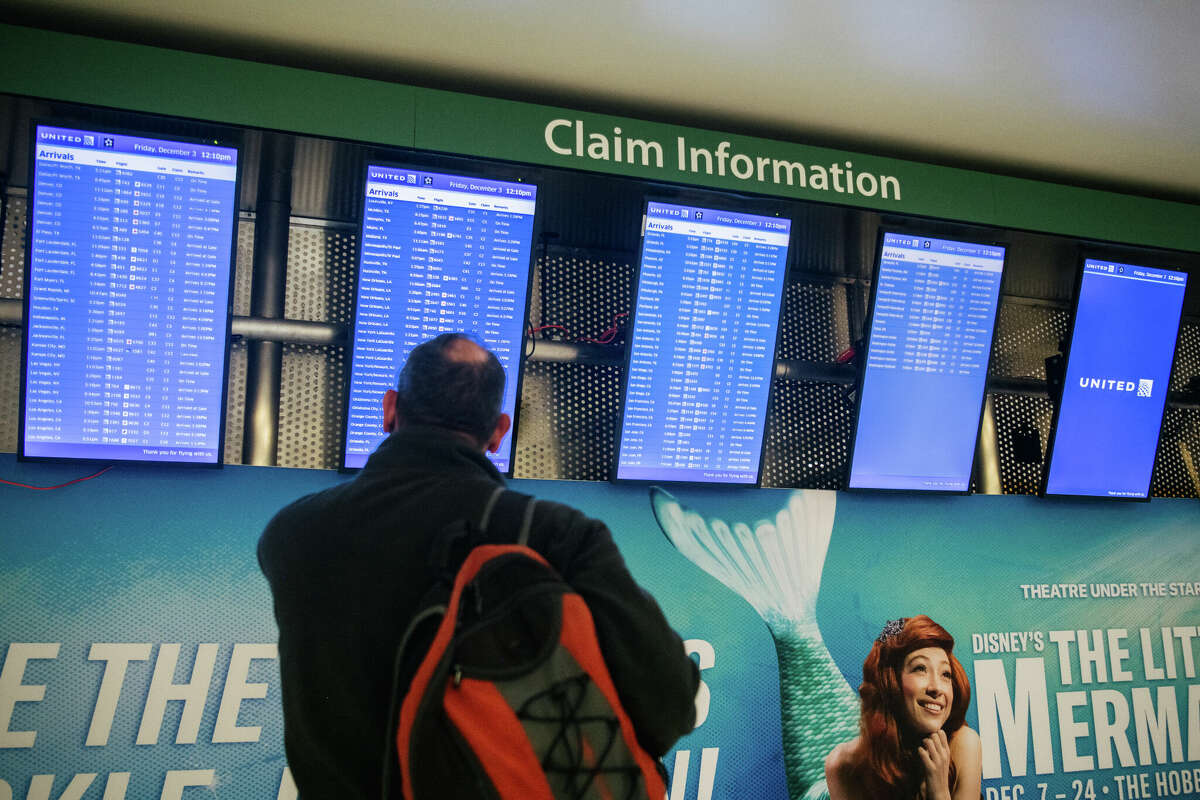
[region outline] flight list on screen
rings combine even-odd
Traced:
[[[237,215],[237,148],[39,124],[33,138],[25,371],[21,457],[220,463],[234,229]]]
[[[1187,273],[1087,258],[1083,267],[1065,378],[1045,489],[1047,494],[1140,498],[1148,496],[1187,282]]]
[[[639,279],[626,380],[616,474],[617,479],[714,483],[755,484],[758,479],[782,294],[786,273],[791,220],[751,214],[651,201],[646,209]]]
[[[473,336],[497,356],[507,375],[502,409],[511,416],[515,411],[531,261],[537,187],[529,184],[486,179],[380,165],[367,166],[344,464],[346,468],[361,468],[384,437],[381,401],[385,392],[396,385],[399,369],[413,347],[443,332],[462,332]],[[489,458],[502,473],[511,471],[512,433]]]
[[[860,395],[849,486],[855,488],[964,492],[969,488],[1005,255],[1005,247],[887,232],[883,236],[873,297],[873,309]]]

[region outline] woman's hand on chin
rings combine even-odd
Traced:
[[[924,797],[928,800],[951,800],[950,785],[950,773],[951,757],[949,741],[944,731],[939,730],[924,739],[918,751],[925,774],[924,784],[925,788]]]

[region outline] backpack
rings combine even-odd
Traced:
[[[590,613],[585,603],[539,553],[526,546],[535,500],[500,488],[490,497],[478,528],[461,522],[448,527],[437,536],[432,552],[455,574],[445,605],[430,599],[410,625],[397,654],[397,673],[415,661],[415,673],[400,705],[395,744],[403,795],[406,799],[489,798],[496,800],[625,800],[666,797],[660,763],[641,748],[603,660]],[[514,544],[494,544],[487,527],[495,505],[505,505],[511,513],[525,499]],[[414,632],[437,623],[431,639]]]

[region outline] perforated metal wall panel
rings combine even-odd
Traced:
[[[227,464],[241,464],[244,438],[244,429],[247,369],[247,344],[243,341],[235,340],[230,347],[227,393],[225,440],[223,462]]]
[[[1053,306],[1002,299],[994,332],[989,377],[1020,378],[1045,380],[1045,358],[1059,351],[1060,344],[1069,334],[1070,315],[1067,310]]]
[[[285,317],[289,319],[323,322],[349,323],[353,316],[353,299],[357,270],[357,232],[345,226],[315,226],[300,224],[291,224],[289,234],[288,263],[285,293]]]
[[[223,462],[227,464],[241,464],[243,447],[247,372],[247,344],[236,336],[230,346],[226,406],[225,439]],[[243,217],[239,222],[235,253],[235,268],[232,304],[234,316],[249,316],[253,261],[254,239],[254,218]]]
[[[538,262],[530,307],[530,320],[533,327],[543,329],[538,332],[538,337],[576,341],[598,341],[615,324],[617,328],[615,342],[623,341],[627,316],[632,310],[635,267],[632,262],[610,254],[595,255],[573,248],[550,247]]]
[[[1190,380],[1195,377],[1200,377],[1200,320],[1183,319],[1181,326],[1169,389],[1176,392],[1184,390]]]
[[[1193,405],[1186,407],[1168,407],[1165,411],[1151,487],[1151,496],[1186,497],[1200,497],[1200,407]],[[1183,392],[1192,379],[1200,378],[1200,320],[1186,318],[1182,321],[1169,390],[1175,392]],[[1188,402],[1195,404],[1200,398],[1191,397]]]
[[[762,482],[764,486],[833,489],[845,488],[853,414],[853,408],[847,397],[853,386],[781,380],[776,379],[768,412]]]
[[[251,306],[251,293],[255,232],[253,218],[244,218],[239,221],[235,253],[235,269],[232,307],[234,316],[249,316]]]
[[[1006,494],[1036,494],[1039,490],[1042,474],[1042,467],[1053,410],[1049,399],[1041,396],[997,393],[992,396],[998,453],[1000,465],[1001,491]],[[1015,439],[1027,431],[1036,431],[1042,458],[1035,462],[1021,461],[1014,446]]]
[[[609,480],[614,454],[620,385],[620,367],[576,363],[531,362],[526,365],[520,403],[520,413],[515,452],[514,477],[525,478],[604,481]]]
[[[7,204],[2,241],[0,245],[0,298],[19,299],[23,297],[23,290],[25,255],[25,233],[27,213],[27,201],[25,196],[16,194],[10,192],[6,197]]]
[[[21,354],[23,345],[23,332],[19,327],[0,327],[0,452],[16,452],[18,441]],[[6,196],[7,210],[0,245],[0,298],[19,299],[23,297],[26,197],[11,192]]]
[[[778,358],[788,360],[802,360],[831,363],[850,345],[848,291],[848,285],[837,283],[794,282],[786,285],[779,333]]]
[[[285,467],[324,469],[337,469],[344,414],[345,381],[349,371],[345,347],[287,344],[283,348],[280,396],[277,465]]]
[[[284,344],[280,383],[277,465],[289,467],[334,469],[338,467],[344,416],[345,382],[349,371],[345,346]],[[353,290],[357,267],[357,236],[351,226],[293,223],[289,230],[288,264],[285,288],[285,318],[319,322],[348,322],[353,314]],[[245,375],[243,362],[241,378],[244,387]]]
[[[528,363],[525,367],[520,402],[514,451],[513,474],[519,478],[539,478],[560,472],[560,445],[556,437],[555,404],[555,378],[553,364]]]
[[[1200,408],[1192,407],[1187,408],[1179,407],[1166,410],[1151,486],[1151,496],[1182,497],[1200,497]]]
[[[23,345],[23,333],[20,328],[10,327],[0,327],[0,451],[13,452],[17,451],[19,419],[21,349]]]

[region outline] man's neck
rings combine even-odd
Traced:
[[[406,431],[414,430],[427,430],[439,432],[455,439],[460,443],[482,454],[486,453],[486,447],[482,445],[471,435],[465,432],[434,425],[415,425],[401,424],[392,432],[402,434]]]

